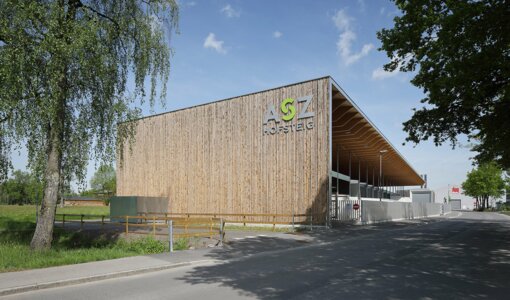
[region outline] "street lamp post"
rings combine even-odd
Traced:
[[[387,150],[380,150],[379,153],[380,159],[380,163],[379,186],[379,191],[380,201],[382,201],[381,186],[382,170],[382,158],[383,154],[387,152]]]

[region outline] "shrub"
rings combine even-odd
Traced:
[[[128,242],[124,243],[120,242],[119,245],[126,247],[126,250],[138,253],[139,254],[152,254],[159,253],[167,251],[167,247],[165,243],[155,239],[151,236],[146,236],[146,237],[138,239]]]
[[[189,239],[185,238],[178,238],[174,240],[174,242],[173,246],[174,250],[187,250],[189,247]]]

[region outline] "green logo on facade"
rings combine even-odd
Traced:
[[[272,104],[269,104],[263,120],[263,131],[264,135],[272,135],[281,133],[296,132],[306,130],[314,129],[313,117],[316,115],[313,111],[309,111],[312,100],[312,95],[308,96],[300,97],[296,99],[292,98],[285,98],[280,104],[281,118],[279,113]],[[292,121],[295,117],[298,110],[297,120],[298,119],[297,123],[286,123],[286,125],[280,125],[281,120],[288,122]]]
[[[282,112],[282,113],[286,114],[281,118],[285,121],[289,121],[293,119],[295,115],[296,110],[293,104],[295,100],[292,98],[288,98],[284,100],[283,100],[280,107]]]

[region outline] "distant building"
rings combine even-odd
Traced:
[[[419,203],[434,203],[435,201],[435,196],[434,191],[431,190],[426,188],[422,188],[420,189],[414,189],[410,190],[410,197],[412,201],[412,202]]]
[[[474,207],[475,198],[465,195],[460,184],[455,184],[451,185],[445,186],[435,189],[436,198],[435,201],[439,203],[448,202],[448,198],[449,196],[451,206],[452,204],[452,209],[463,209],[472,210]]]
[[[436,198],[436,202],[443,202],[448,200],[448,195],[450,198],[450,202],[452,205],[452,209],[466,209],[470,210],[474,208],[475,198],[465,195],[463,190],[460,184],[455,184],[453,185],[446,186],[436,189],[435,188]],[[503,197],[499,199],[490,199],[489,205],[494,206],[497,201],[505,201],[510,202],[509,196],[507,193],[506,197],[507,198]]]
[[[64,205],[67,206],[106,206],[105,202],[104,200],[99,198],[100,197],[77,196],[70,196],[64,198]]]

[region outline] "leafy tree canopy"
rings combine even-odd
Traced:
[[[152,105],[156,98],[156,79],[162,81],[160,97],[164,100],[169,72],[169,50],[161,24],[167,23],[175,27],[177,20],[177,7],[175,1],[100,1],[96,0],[88,1],[71,0],[65,1],[25,1],[7,0],[0,2],[0,110],[0,148],[1,170],[5,175],[8,158],[7,152],[23,143],[27,146],[29,165],[39,174],[44,173],[51,129],[58,126],[63,174],[67,180],[73,175],[83,180],[88,159],[112,160],[115,154],[117,123],[140,116],[140,110],[134,107],[135,100],[144,101],[146,94]],[[128,75],[132,71],[135,89],[127,92]],[[152,79],[148,94],[144,84],[147,75]],[[119,132],[120,139],[127,136],[128,132]]]
[[[90,158],[109,163],[114,158],[117,143],[121,144],[134,133],[133,122],[117,128],[117,123],[139,117],[140,111],[135,104],[148,100],[152,106],[157,98],[164,99],[170,66],[170,50],[167,37],[177,26],[178,7],[175,0],[134,0],[114,1],[92,0],[62,0],[28,1],[2,0],[0,5],[0,174],[6,175],[11,151],[23,144],[27,147],[29,167],[44,179],[44,196],[36,230],[31,246],[36,249],[48,248],[51,243],[56,202],[62,186],[74,178],[84,181],[86,164]],[[128,80],[133,81],[133,88],[128,90]]]
[[[478,168],[468,172],[466,181],[462,183],[462,187],[466,195],[477,198],[477,200],[482,200],[482,208],[485,208],[488,201],[489,197],[498,198],[504,195],[506,186],[505,180],[503,177],[503,172],[496,163],[492,162],[493,163],[487,163],[481,164]]]
[[[37,198],[40,200],[42,197],[43,186],[41,182],[32,174],[19,170],[15,170],[12,175],[12,177],[4,181],[0,186],[0,199],[2,203],[15,204],[32,204],[36,202]]]
[[[115,170],[112,166],[108,165],[101,165],[93,176],[91,180],[91,188],[95,191],[101,193],[105,193],[111,195],[115,194],[116,190],[116,174]]]
[[[409,134],[406,140],[417,143],[432,138],[437,146],[449,140],[455,147],[458,134],[466,134],[480,143],[472,149],[478,152],[476,159],[480,162],[496,161],[506,168],[510,168],[510,25],[510,6],[507,0],[477,0],[455,1],[431,0],[394,0],[403,15],[394,18],[394,27],[390,29],[382,29],[377,35],[382,43],[380,50],[386,51],[391,61],[384,66],[387,71],[401,70],[407,72],[418,70],[411,82],[416,86],[424,90],[426,97],[420,101],[426,105],[414,111],[412,118],[404,123],[404,128]]]

